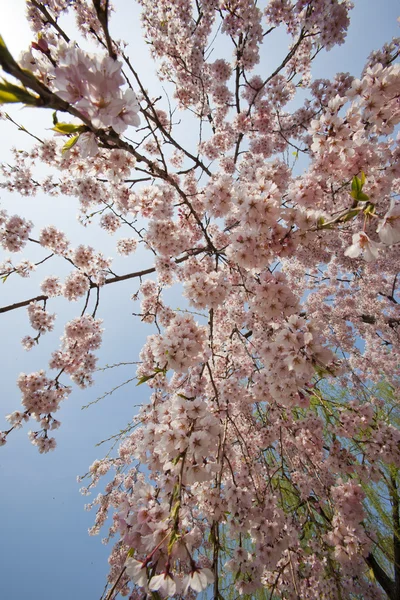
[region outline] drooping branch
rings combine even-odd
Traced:
[[[109,278],[105,280],[104,285],[116,283],[136,278],[140,278],[146,275],[151,274],[156,272],[156,268],[154,266],[143,270]],[[32,298],[6,306],[0,307],[0,313],[3,313],[27,306],[33,302],[45,301],[50,298],[46,295],[42,294]],[[175,259],[175,263],[179,264],[187,260],[191,257],[206,252],[207,248],[197,248],[182,257]],[[98,284],[90,282],[90,289],[99,288]]]

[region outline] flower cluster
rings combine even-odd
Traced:
[[[70,392],[70,388],[60,385],[57,380],[50,379],[46,376],[44,370],[29,374],[21,374],[18,379],[17,383],[22,395],[22,404],[25,410],[25,414],[35,418],[40,422],[42,418],[47,418],[47,415],[56,412],[59,408],[60,402],[66,398]],[[24,419],[16,417],[13,412],[15,418],[20,422]]]
[[[165,330],[163,335],[154,336],[150,336],[145,347],[148,347],[153,357],[153,362],[154,366],[162,369],[172,369],[178,373],[185,372],[191,367],[199,363],[204,357],[206,350],[206,333],[204,328],[198,326],[190,315],[186,316],[176,315]],[[140,370],[144,369],[143,365]]]
[[[97,128],[105,128],[112,127],[115,132],[122,133],[130,125],[138,127],[140,123],[140,118],[138,114],[140,109],[135,93],[130,89],[123,92],[121,88],[125,82],[121,71],[122,67],[121,63],[107,56],[100,58],[96,55],[89,54],[76,47],[71,47],[60,45],[58,49],[58,63],[54,70],[53,86],[58,96],[75,106]]]
[[[17,215],[9,217],[3,209],[0,213],[0,242],[3,248],[11,252],[19,252],[27,243],[33,224],[33,223]]]
[[[54,326],[55,314],[50,314],[46,311],[44,307],[40,306],[37,302],[32,302],[28,307],[28,313],[31,326],[35,329],[41,334],[52,331]]]
[[[94,318],[88,315],[84,315],[69,322],[65,327],[65,332],[62,338],[62,345],[61,349],[53,353],[50,363],[50,368],[59,370],[61,369],[70,375],[72,380],[81,387],[84,388],[92,384],[92,374],[96,367],[96,358],[93,351],[99,348],[101,344],[102,330],[100,326],[102,321]]]

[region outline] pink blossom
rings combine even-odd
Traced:
[[[214,582],[214,576],[213,572],[209,569],[205,568],[205,569],[193,570],[187,578],[184,590],[185,595],[191,587],[194,592],[200,593],[204,591],[208,586],[210,584]]]
[[[143,562],[138,561],[131,557],[128,557],[125,563],[126,572],[129,577],[136,583],[140,586],[146,589],[148,581],[147,569]]]
[[[137,241],[133,238],[121,238],[117,243],[117,250],[119,254],[127,256],[135,251],[137,246]]]
[[[344,254],[351,258],[356,258],[360,256],[366,261],[369,262],[377,259],[379,254],[380,244],[375,242],[368,237],[364,232],[359,232],[352,235],[352,245],[347,248]]]
[[[149,589],[152,591],[159,591],[164,594],[168,597],[173,596],[176,592],[177,588],[176,583],[170,574],[164,573],[152,577],[149,583]]]
[[[389,210],[385,215],[383,219],[379,224],[377,230],[379,237],[384,244],[389,245],[394,244],[400,242],[400,203],[396,203],[392,198]]]
[[[98,153],[99,149],[97,144],[95,135],[90,132],[85,132],[80,134],[77,142],[77,146],[79,149],[81,157],[84,158],[95,156]]]

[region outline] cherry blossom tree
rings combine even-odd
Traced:
[[[149,387],[149,400],[117,439],[117,452],[95,461],[88,470],[87,494],[106,476],[105,490],[90,503],[97,508],[93,534],[112,516],[109,585],[102,598],[192,598],[203,592],[211,597],[333,599],[400,597],[400,542],[399,499],[400,435],[397,418],[399,348],[400,168],[400,92],[399,37],[370,55],[359,78],[341,72],[332,79],[310,79],[313,58],[345,40],[351,6],[349,0],[271,0],[262,5],[252,0],[140,0],[145,40],[150,47],[160,80],[172,88],[172,97],[144,85],[139,62],[112,30],[112,7],[107,0],[27,0],[27,16],[33,32],[31,47],[16,59],[0,39],[2,119],[15,120],[6,110],[11,102],[47,110],[52,133],[34,137],[30,151],[14,151],[13,163],[1,165],[1,188],[29,198],[39,193],[78,198],[82,226],[99,226],[111,235],[124,231],[114,247],[134,265],[126,273],[115,273],[112,260],[83,242],[75,246],[51,221],[41,230],[22,215],[0,211],[0,242],[6,253],[0,273],[6,283],[42,270],[41,293],[1,308],[0,312],[27,309],[33,332],[21,341],[26,350],[34,349],[54,326],[53,299],[59,296],[77,305],[76,317],[66,323],[61,341],[41,371],[21,374],[17,381],[23,407],[9,415],[0,442],[4,446],[15,430],[33,421],[29,437],[41,454],[55,448],[59,409],[76,387],[87,388],[93,381],[103,329],[112,325],[102,321],[102,289],[129,279],[139,281],[140,318],[150,329],[135,368],[137,384]],[[290,43],[286,56],[266,74],[257,70],[264,41],[277,27],[285,28]],[[167,288],[181,285],[189,308],[176,312],[165,299]],[[179,114],[188,114],[195,125],[190,145],[179,142]],[[219,37],[232,47],[226,57],[216,58],[211,50]],[[138,245],[148,248],[149,266],[134,264]],[[50,269],[57,259],[70,270],[63,280]],[[29,261],[29,249],[39,247],[43,254],[38,262]],[[67,13],[77,19],[75,32],[63,25]],[[41,164],[49,171],[45,177],[36,175]],[[301,94],[296,110],[287,106]],[[383,488],[388,502],[377,501]]]

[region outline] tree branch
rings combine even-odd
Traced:
[[[393,534],[394,563],[395,585],[395,597],[400,599],[400,512],[399,497],[396,477],[392,475],[391,478],[391,485],[389,488],[391,500],[392,508]]]
[[[376,579],[385,592],[388,596],[390,600],[399,600],[399,598],[396,594],[395,584],[389,577],[376,560],[372,553],[370,553],[365,560],[372,570]]]
[[[57,23],[55,19],[52,17],[48,11],[45,6],[35,0],[31,0],[31,4],[37,8],[43,15],[46,18],[47,22],[51,24],[65,41],[68,43],[70,42],[70,39]]]
[[[157,272],[154,266],[143,270],[113,277],[105,280],[104,285],[115,283],[135,278],[139,278],[145,275]],[[40,295],[35,297],[19,302],[6,306],[0,307],[0,313],[4,313],[19,308],[27,306],[32,302],[37,301],[46,301],[49,297],[45,295]],[[191,257],[207,251],[207,248],[196,248],[179,258],[175,259],[175,263],[179,264],[187,260]],[[98,288],[98,284],[90,282],[90,289]]]

